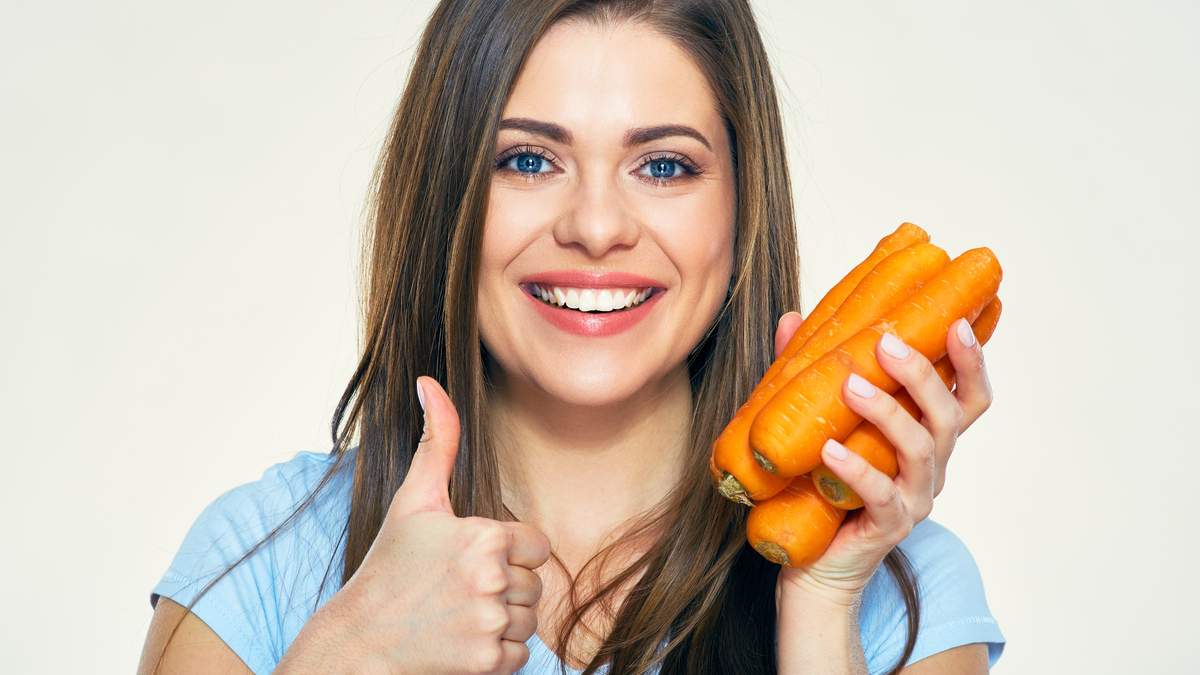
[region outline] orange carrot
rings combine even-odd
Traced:
[[[778,493],[788,482],[771,475],[753,462],[749,462],[748,428],[759,408],[747,411],[744,404],[715,443],[709,466],[714,485],[723,496],[748,506],[753,504],[750,494],[766,495]],[[929,241],[929,234],[917,225],[905,222],[878,242],[872,253],[829,290],[792,336],[746,400],[752,400],[759,391],[771,381],[793,355],[826,320],[831,317],[863,278],[887,256],[912,244]],[[723,455],[722,460],[731,471],[722,470],[718,465],[717,455]],[[744,486],[734,475],[741,476],[749,487]]]
[[[894,231],[880,240],[869,256],[857,265],[840,281],[827,292],[789,340],[778,357],[760,381],[768,381],[782,366],[782,362],[794,355],[825,321],[833,315],[864,277],[882,261],[893,253],[915,244],[929,241],[930,237],[925,230],[915,224],[904,222]]]
[[[727,497],[748,505],[778,493],[786,486],[789,478],[771,474],[760,466],[749,446],[749,429],[756,415],[786,383],[817,359],[860,330],[870,325],[909,298],[948,263],[949,257],[944,250],[931,243],[917,243],[889,255],[867,274],[838,308],[778,372],[772,380],[758,386],[718,438],[713,447],[713,464],[723,472],[717,488]]]
[[[779,390],[757,416],[751,426],[750,443],[761,465],[769,471],[781,476],[794,476],[809,472],[819,464],[821,447],[827,439],[844,440],[862,418],[848,407],[841,397],[842,382],[854,371],[889,394],[899,389],[899,383],[882,370],[875,357],[876,343],[885,332],[891,332],[933,362],[945,354],[945,341],[950,324],[962,315],[972,322],[997,293],[1002,274],[998,260],[987,247],[979,247],[965,252],[953,260],[911,297],[881,320],[857,333],[818,359]]]
[[[833,539],[847,512],[827,503],[817,492],[808,476],[798,476],[778,495],[751,508],[746,525],[747,539],[754,549],[773,563],[791,567],[806,566],[820,557]]]
[[[846,437],[844,445],[864,458],[875,468],[893,478],[897,475],[899,469],[895,448],[875,425],[865,420]],[[833,505],[846,510],[861,508],[863,503],[859,495],[839,478],[825,464],[820,464],[811,473],[812,481],[823,498]],[[997,295],[984,309],[973,324],[973,329],[980,344],[986,344],[992,335],[1000,316],[1001,302]],[[955,373],[947,355],[935,363],[934,369],[948,388],[952,386]],[[900,392],[895,397],[897,403],[916,419],[922,414],[920,408],[907,392]]]

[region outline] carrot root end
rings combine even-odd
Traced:
[[[768,459],[756,450],[753,450],[752,453],[755,460],[764,470],[772,474],[777,474],[777,467]]]
[[[717,488],[721,495],[730,500],[749,507],[753,507],[754,503],[750,498],[743,485],[731,474],[727,472],[723,472],[722,480],[718,483]]]
[[[771,562],[781,565],[787,566],[789,562],[789,558],[785,549],[777,544],[767,541],[764,541],[753,544],[754,549]]]
[[[821,475],[817,482],[817,488],[824,498],[832,504],[837,505],[844,500],[846,496],[842,484],[838,481],[831,480],[828,476]]]

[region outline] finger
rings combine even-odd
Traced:
[[[795,333],[803,323],[804,321],[799,312],[793,311],[789,311],[781,316],[777,325],[775,336],[775,357],[778,358],[780,354]]]
[[[982,348],[966,318],[958,320],[948,333],[947,340],[947,352],[955,371],[956,385],[954,395],[963,412],[963,417],[960,432],[970,426],[991,405],[993,394],[983,358]]]
[[[392,508],[403,514],[429,510],[438,510],[452,513],[448,492],[448,486],[452,473],[458,449],[460,432],[460,422],[455,406],[439,383],[434,378],[423,376],[417,378],[418,397],[424,410],[424,429],[405,479],[394,496]]]
[[[520,605],[529,607],[535,606],[541,596],[543,588],[541,578],[533,570],[517,565],[507,565],[508,586],[505,592],[505,602],[510,605]]]
[[[508,605],[507,610],[510,618],[508,626],[502,635],[502,639],[523,642],[529,639],[537,630],[537,620],[536,611],[531,607],[516,605]]]
[[[843,387],[843,398],[852,409],[878,428],[896,450],[899,472],[896,481],[904,499],[916,516],[924,517],[931,510],[937,466],[935,442],[929,430],[920,423],[891,396],[857,374],[852,373],[847,379]]]
[[[501,648],[503,653],[500,667],[496,672],[508,675],[518,670],[526,664],[529,658],[529,653],[528,649],[523,640],[519,642],[505,639],[500,641]]]
[[[898,337],[890,333],[885,333],[877,346],[877,357],[884,370],[901,384],[921,410],[920,422],[932,436],[935,442],[934,448],[946,456],[935,457],[939,465],[945,465],[961,427],[963,412],[962,408],[925,355],[907,345]]]
[[[550,545],[546,536],[536,528],[525,523],[506,520],[503,524],[510,530],[510,541],[507,562],[513,565],[518,565],[532,570],[542,565],[548,560],[550,553]]]
[[[865,504],[858,519],[863,532],[868,538],[894,546],[907,537],[912,528],[913,520],[907,512],[905,503],[895,482],[885,474],[872,467],[865,459],[833,439],[828,439],[822,449],[822,458],[827,467],[860,496]]]

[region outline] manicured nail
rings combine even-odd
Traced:
[[[418,400],[420,405],[423,412],[425,411],[425,407],[424,396],[423,390],[419,380],[418,380],[416,384]]]
[[[884,333],[881,342],[884,351],[891,356],[898,359],[902,359],[908,356],[910,352],[910,348],[897,337],[891,333]]]
[[[850,373],[848,387],[855,394],[861,397],[868,398],[872,397],[875,393],[876,387],[864,378],[855,373]]]
[[[848,455],[848,451],[845,446],[831,438],[825,442],[823,449],[824,454],[828,457],[839,461],[847,459]]]
[[[972,328],[965,318],[959,320],[957,327],[957,332],[959,340],[964,346],[971,347],[975,342],[975,336]]]

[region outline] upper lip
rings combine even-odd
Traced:
[[[521,284],[535,283],[541,286],[553,286],[583,288],[612,288],[621,287],[642,289],[647,287],[665,289],[664,284],[660,281],[632,273],[612,271],[608,272],[596,272],[581,270],[553,270],[527,275],[520,280]]]

